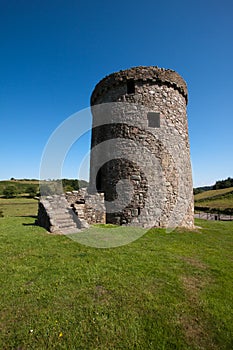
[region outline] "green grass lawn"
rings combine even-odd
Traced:
[[[37,211],[38,201],[32,198],[22,197],[18,197],[11,199],[1,198],[0,196],[0,210],[2,210],[5,217],[15,217],[19,216],[20,217],[24,216],[28,217],[29,216],[33,216],[37,215]]]
[[[37,205],[36,200],[22,199],[21,203],[17,199],[9,200],[0,199],[0,207],[6,216],[0,219],[0,259],[1,263],[0,284],[1,307],[0,312],[0,350],[45,349],[89,350],[100,349],[104,350],[113,349],[194,349],[224,349],[228,350],[233,348],[232,310],[233,294],[232,271],[233,264],[232,247],[233,222],[211,222],[198,220],[197,224],[203,228],[195,232],[174,231],[168,234],[163,229],[152,229],[137,241],[121,247],[106,249],[100,249],[83,246],[65,236],[50,235],[43,229],[34,225]]]
[[[222,196],[227,194],[233,192],[233,187],[229,187],[231,188],[227,188],[215,190],[211,190],[202,192],[195,195],[195,199],[196,201],[201,200],[207,199],[218,196]]]

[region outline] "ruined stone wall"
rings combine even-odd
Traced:
[[[129,179],[133,188],[133,196],[123,210],[113,213],[108,213],[107,207],[107,222],[125,224],[137,224],[143,226],[159,226],[166,227],[176,221],[180,226],[193,227],[192,175],[191,171],[187,116],[186,112],[187,96],[187,90],[186,83],[176,72],[156,67],[138,67],[112,74],[101,81],[96,87],[91,98],[93,118],[91,167],[90,178],[90,187],[97,185],[97,190],[104,191],[106,202],[117,200],[116,186],[120,179]],[[150,125],[149,118],[151,112],[159,114],[159,125]],[[113,147],[101,148],[101,144],[112,139],[116,141]],[[129,80],[133,81],[135,90],[132,94],[127,92]],[[109,161],[101,165],[101,159],[103,152],[107,152]],[[112,124],[104,125],[104,118],[108,118],[107,122]]]
[[[66,198],[68,202],[80,220],[84,220],[89,224],[100,223],[104,224],[106,221],[105,209],[104,200],[104,193],[97,193],[94,195],[89,194],[86,188],[83,188],[78,191],[66,192]]]
[[[87,189],[80,189],[79,191],[67,192],[67,194],[47,196],[39,199],[38,208],[37,224],[43,227],[52,233],[64,233],[62,234],[74,233],[81,229],[89,228],[89,224],[102,223],[106,223],[104,199],[104,194],[100,193],[93,195],[88,194]]]

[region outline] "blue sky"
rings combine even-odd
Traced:
[[[39,178],[40,160],[45,146],[51,134],[68,116],[89,106],[91,92],[98,81],[106,75],[118,70],[140,65],[155,65],[176,70],[187,81],[189,93],[188,116],[194,186],[211,185],[217,180],[233,175],[232,151],[233,147],[233,47],[232,43],[233,31],[233,4],[231,0],[215,1],[161,1],[143,0],[94,1],[48,0],[0,0],[0,7],[0,147],[1,151],[0,166],[0,179],[19,178]],[[79,143],[72,148],[65,162],[63,173],[64,177],[76,177],[78,164],[88,151],[90,137],[86,134]]]

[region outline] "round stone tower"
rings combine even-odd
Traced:
[[[108,223],[135,225],[146,227],[193,227],[193,191],[186,107],[188,99],[186,83],[179,74],[172,70],[152,66],[148,67],[136,67],[111,74],[97,84],[91,96],[92,113],[93,117],[90,171],[90,191],[104,192],[106,204],[106,219]]]

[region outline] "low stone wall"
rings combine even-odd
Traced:
[[[66,234],[76,232],[80,229],[84,229],[89,227],[89,224],[100,223],[106,223],[106,219],[104,199],[104,193],[89,194],[86,188],[78,191],[68,192],[64,195],[54,195],[41,198],[38,205],[38,217],[37,221],[38,225],[44,227],[47,231]]]
[[[88,224],[99,223],[106,223],[106,213],[104,201],[104,193],[100,193],[90,194],[88,193],[87,188],[83,188],[78,191],[67,192],[65,195],[68,202],[74,211],[81,220],[85,220]]]
[[[44,203],[41,199],[38,203],[38,213],[36,223],[37,224],[42,227],[46,229],[46,230],[52,232],[56,230],[54,229],[50,221],[50,217],[45,205],[44,204]]]

